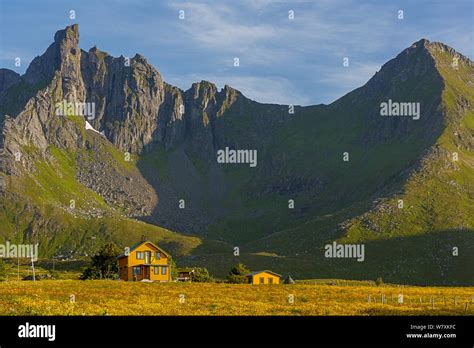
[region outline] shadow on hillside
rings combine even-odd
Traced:
[[[369,242],[365,243],[365,258],[364,262],[358,262],[354,259],[330,259],[324,257],[324,250],[311,254],[289,257],[281,257],[263,256],[245,253],[238,257],[234,257],[230,250],[226,253],[205,253],[207,250],[197,248],[204,254],[179,259],[181,264],[208,267],[211,273],[223,277],[227,274],[231,267],[238,262],[243,262],[252,270],[270,269],[285,276],[289,274],[295,279],[333,279],[374,280],[381,277],[385,283],[416,285],[461,286],[474,286],[474,230],[449,230],[429,233],[422,235]],[[454,247],[458,247],[458,256],[453,255]]]

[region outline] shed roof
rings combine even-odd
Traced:
[[[258,271],[252,272],[246,275],[245,276],[245,277],[254,276],[258,274],[266,272],[267,273],[269,273],[278,277],[280,277],[282,276],[278,274],[269,270],[261,270],[263,271]]]

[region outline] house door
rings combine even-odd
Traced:
[[[151,252],[149,251],[145,251],[145,262],[146,264],[150,264],[151,260]]]
[[[150,279],[150,267],[148,266],[144,266],[144,279]]]

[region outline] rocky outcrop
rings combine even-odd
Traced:
[[[89,131],[85,145],[86,152],[79,153],[77,160],[77,172],[76,177],[79,182],[91,189],[100,195],[110,207],[120,214],[131,217],[143,217],[151,215],[157,203],[157,196],[154,189],[143,177],[137,168],[131,165],[127,167],[123,165],[113,157],[110,156],[109,143],[99,134]]]
[[[21,79],[19,91],[15,88],[10,88],[7,93],[6,99],[10,101],[18,96],[17,106],[3,113],[5,118],[3,129],[4,163],[5,161],[7,173],[19,175],[23,169],[29,172],[34,170],[32,154],[24,149],[33,145],[42,159],[49,159],[48,147],[52,145],[61,148],[74,148],[83,146],[83,141],[75,123],[71,122],[64,117],[55,115],[55,104],[64,100],[69,101],[84,101],[84,88],[80,68],[80,52],[77,48],[79,37],[77,24],[56,33],[54,42],[43,55],[34,59]]]
[[[136,153],[141,152],[144,147],[154,141],[159,110],[164,98],[164,87],[160,74],[142,56],[138,55],[130,59],[122,57],[114,58],[94,47],[88,52],[83,51],[81,64],[82,74],[86,83],[86,100],[95,104],[96,115],[90,122],[96,129],[103,130],[108,140],[121,150]]]
[[[0,71],[0,104],[3,104],[3,100],[5,96],[7,91],[13,86],[18,84],[21,82],[21,78],[19,74],[15,72],[8,69],[1,68]]]
[[[95,103],[97,113],[91,123],[96,129],[104,130],[106,136],[119,150],[137,153],[148,150],[159,144],[168,149],[179,146],[187,139],[207,154],[213,149],[214,120],[223,114],[226,109],[234,103],[241,94],[227,86],[219,92],[214,84],[204,81],[195,84],[185,92],[163,81],[158,71],[142,56],[137,54],[132,58],[114,58],[94,47],[88,52],[82,51],[81,69],[86,91],[86,100]]]
[[[195,84],[186,92],[164,82],[159,73],[144,57],[138,54],[131,58],[121,57],[115,58],[95,47],[86,52],[79,48],[79,30],[76,24],[57,32],[52,43],[43,54],[34,59],[23,76],[6,69],[0,70],[0,78],[3,83],[0,92],[3,134],[1,143],[3,150],[1,154],[3,171],[7,174],[20,176],[36,172],[35,162],[40,161],[55,162],[50,150],[51,146],[76,154],[77,168],[77,180],[99,194],[112,206],[129,216],[141,216],[150,215],[158,200],[155,191],[146,181],[136,168],[128,172],[108,158],[106,154],[107,141],[125,155],[135,155],[152,151],[158,145],[170,150],[186,143],[208,161],[214,158],[215,141],[224,137],[213,134],[219,131],[215,126],[215,122],[242,94],[227,86],[221,92],[211,83],[203,81]],[[74,115],[56,115],[56,104],[61,103],[89,103],[95,107],[93,116]],[[103,134],[105,138],[85,132],[84,125],[86,118],[93,127]],[[83,153],[92,154],[86,157]]]

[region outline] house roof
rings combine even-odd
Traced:
[[[148,243],[152,245],[157,249],[168,257],[170,257],[170,255],[165,251],[154,243],[148,240],[144,240],[146,241],[141,241],[130,247],[129,253],[133,252],[136,249],[140,246]],[[123,253],[116,258],[119,259],[129,256],[130,255],[126,255]]]
[[[252,272],[244,276],[246,277],[250,276],[254,276],[261,273],[265,273],[264,272],[272,274],[276,276],[280,277],[282,276],[278,274],[269,270],[261,270],[263,271],[258,271]]]

